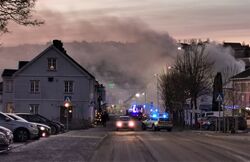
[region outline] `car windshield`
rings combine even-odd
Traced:
[[[159,121],[169,121],[169,118],[159,118]]]
[[[125,121],[129,121],[130,119],[130,117],[123,116],[118,118],[120,119],[118,120]]]
[[[27,122],[28,121],[16,115],[12,114],[6,114],[11,117],[15,120],[19,120]]]

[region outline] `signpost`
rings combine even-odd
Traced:
[[[71,105],[71,98],[72,100],[71,96],[64,96],[64,106],[66,109],[66,126],[67,132],[69,129],[69,108]]]
[[[219,109],[219,114],[218,127],[218,131],[222,130],[221,129],[221,124],[220,120],[221,114],[220,115],[221,110],[221,106],[223,101],[223,96],[222,98],[223,95],[222,94],[218,94],[217,99],[216,97],[216,102],[217,100],[219,108],[218,111]],[[224,112],[223,114],[223,119],[224,117]]]

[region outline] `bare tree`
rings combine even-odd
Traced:
[[[173,121],[175,125],[181,125],[182,127],[184,120],[183,105],[185,102],[186,98],[188,98],[187,88],[185,84],[183,84],[183,82],[185,78],[185,76],[181,76],[183,75],[174,69],[170,69],[172,70],[170,72],[161,74],[159,78],[159,88],[161,92],[161,97],[164,102],[165,110],[171,114],[172,117],[173,115]]]
[[[7,27],[10,21],[12,21],[18,24],[26,26],[28,25],[32,25],[34,26],[43,24],[45,22],[35,19],[32,18],[32,9],[34,8],[36,1],[37,0],[0,0],[0,33],[2,34],[8,32],[9,32],[8,27]]]
[[[185,78],[181,80],[184,82],[180,83],[186,85],[188,93],[190,94],[191,100],[191,107],[193,110],[197,110],[197,98],[202,95],[207,93],[210,92],[212,84],[212,69],[214,62],[209,59],[207,54],[204,52],[206,47],[205,43],[192,43],[184,49],[184,53],[182,55],[178,55],[175,66],[175,68],[181,75],[185,77]],[[195,122],[197,122],[197,114],[193,112],[193,117],[195,114]]]

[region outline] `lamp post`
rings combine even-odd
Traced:
[[[156,78],[156,88],[157,102],[157,108],[159,108],[159,93],[158,89],[159,85],[158,86],[159,82],[158,84],[158,78],[159,74],[154,74],[154,75]]]
[[[68,111],[70,104],[69,102],[65,102],[64,105],[66,109],[66,126],[67,132],[69,129],[69,109]]]

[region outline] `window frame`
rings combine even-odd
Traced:
[[[29,89],[30,93],[40,93],[40,80],[30,80],[30,85]]]
[[[70,80],[65,80],[64,83],[64,93],[69,94],[70,93],[74,93],[74,81]]]
[[[4,91],[7,93],[12,93],[13,91],[13,80],[7,80],[3,83],[5,83],[4,87]]]
[[[47,66],[48,70],[49,71],[56,71],[57,69],[57,58],[53,57],[51,57],[47,59],[47,63],[48,67]]]

